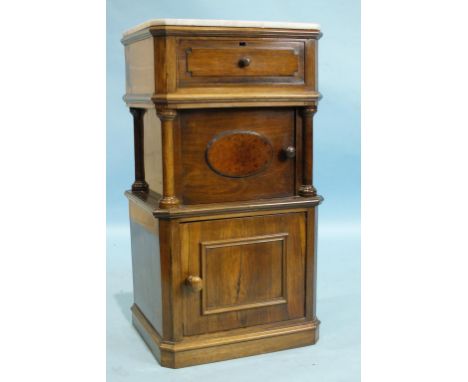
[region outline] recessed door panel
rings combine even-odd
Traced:
[[[214,86],[245,85],[263,85],[286,84],[290,86],[305,84],[305,40],[280,40],[252,39],[241,41],[234,39],[204,38],[206,39],[183,39],[179,41],[177,56],[178,82],[179,87]]]

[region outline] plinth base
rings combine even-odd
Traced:
[[[306,321],[302,319],[283,322],[215,333],[188,337],[176,343],[163,341],[160,335],[151,325],[137,306],[133,304],[132,309],[133,324],[144,340],[156,358],[163,367],[178,368],[259,354],[310,345],[317,342],[319,334],[319,321]]]

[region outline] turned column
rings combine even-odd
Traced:
[[[144,141],[143,120],[143,116],[146,110],[141,108],[132,108],[131,106],[130,111],[133,117],[134,131],[134,155],[135,163],[134,162],[135,169],[135,180],[132,186],[132,191],[148,192],[149,188],[148,184],[145,180],[144,157]]]
[[[302,184],[299,189],[299,195],[306,197],[316,196],[316,190],[313,184],[313,116],[317,110],[316,105],[302,109],[303,137],[303,177]]]
[[[168,208],[176,206],[180,204],[179,200],[175,194],[175,174],[174,151],[175,151],[174,144],[174,121],[177,115],[176,110],[164,109],[158,109],[157,114],[161,121],[162,141],[163,163],[163,196],[159,204],[160,208]]]

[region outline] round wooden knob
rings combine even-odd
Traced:
[[[186,277],[185,283],[189,288],[192,292],[199,292],[203,287],[203,280],[198,276],[191,276],[193,275]]]
[[[247,57],[245,57],[241,58],[238,62],[238,66],[242,68],[249,66],[251,62],[251,59]]]
[[[291,146],[288,146],[285,150],[284,148],[284,152],[287,158],[294,158],[296,155],[296,151],[295,147]]]

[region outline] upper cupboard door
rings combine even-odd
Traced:
[[[239,109],[233,110],[225,109],[223,110],[197,110],[181,112],[181,132],[183,188],[182,192],[183,202],[187,204],[225,202],[291,196],[295,194],[296,164],[298,154],[295,147],[295,109]]]
[[[283,84],[304,85],[304,54],[305,42],[301,40],[271,40],[265,39],[235,40],[207,39],[183,39],[179,41],[178,50],[178,82],[180,87],[207,85],[219,86],[221,84],[250,84],[254,85],[271,84]]]

